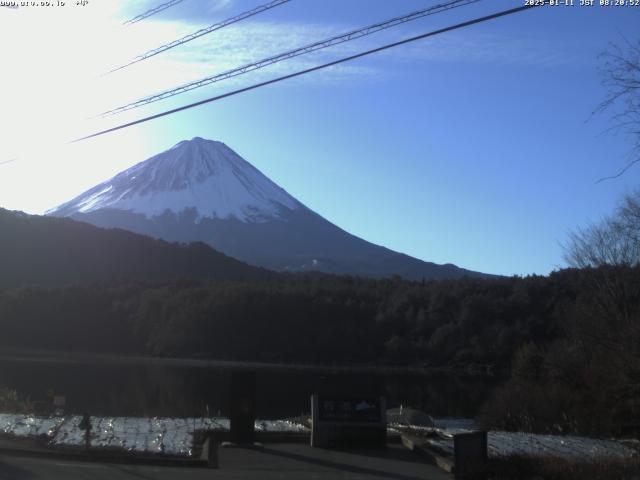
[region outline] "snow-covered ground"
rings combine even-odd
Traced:
[[[488,448],[488,455],[497,457],[518,454],[541,455],[569,458],[582,457],[611,457],[628,458],[637,454],[634,450],[615,440],[597,439],[575,436],[547,435],[515,432],[489,431],[487,436]],[[442,418],[434,421],[436,433],[440,434],[429,439],[429,443],[453,455],[453,435],[466,432],[472,431],[474,427],[473,421],[468,419]]]
[[[489,455],[502,456],[513,454],[527,454],[532,453],[570,458],[587,456],[592,458],[605,457],[613,457],[628,458],[634,455],[635,451],[614,440],[595,439],[573,436],[542,435],[513,432],[488,432],[488,443]]]
[[[229,431],[229,420],[225,418],[152,418],[130,417],[91,417],[92,428],[91,433],[91,448],[116,448],[134,452],[186,456],[193,455],[193,434],[196,430]],[[80,428],[81,416],[45,418],[19,414],[0,414],[0,433],[24,437],[45,436],[51,445],[62,446],[77,446],[84,445],[84,431]],[[258,432],[309,432],[308,428],[300,423],[283,420],[257,420],[255,426]]]
[[[434,419],[434,424],[435,428],[449,436],[458,433],[463,433],[468,432],[474,430],[475,426],[473,419],[444,417],[445,418],[438,418]]]
[[[92,417],[91,446],[95,448],[116,448],[134,452],[190,456],[193,452],[193,433],[198,430],[229,431],[229,420],[225,418],[152,418],[130,417]],[[501,456],[516,454],[548,455],[566,457],[630,457],[637,453],[632,449],[615,440],[595,439],[573,436],[561,436],[492,431],[488,433],[489,456]],[[0,432],[19,437],[46,437],[52,446],[79,446],[84,444],[84,431],[80,428],[81,416],[72,416],[45,418],[21,414],[0,414]],[[419,428],[423,433],[434,432],[438,433],[427,437],[430,443],[446,452],[453,453],[453,435],[473,429],[473,422],[466,419],[441,418],[434,420],[435,428]],[[299,433],[309,433],[309,428],[300,421],[280,420],[257,420],[255,426],[258,432]]]
[[[570,436],[542,435],[517,432],[492,432],[488,432],[488,450],[489,456],[497,457],[518,454],[549,456],[568,458],[585,457],[593,458],[604,457],[631,458],[636,451],[615,440],[593,439],[584,437]],[[453,438],[443,438],[433,437],[428,439],[428,443],[453,456]]]

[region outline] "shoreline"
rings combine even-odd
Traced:
[[[175,367],[216,368],[231,370],[257,370],[279,372],[295,372],[349,374],[428,376],[449,375],[496,379],[502,378],[498,372],[487,373],[486,368],[475,368],[471,366],[466,368],[378,365],[325,365],[297,363],[267,362],[231,360],[204,358],[166,357],[154,357],[150,356],[85,352],[75,352],[56,350],[20,349],[0,347],[0,361],[29,362],[59,364],[83,364],[124,366],[141,365]]]

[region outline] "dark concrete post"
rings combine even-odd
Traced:
[[[256,372],[232,372],[231,376],[230,395],[230,441],[235,444],[252,444],[255,439],[255,420],[256,416],[255,412],[256,396]]]
[[[92,427],[90,417],[88,413],[84,413],[81,421],[79,427],[85,431],[84,437],[85,441],[85,450],[89,452],[90,446],[90,433]]]
[[[487,460],[488,456],[487,447],[487,431],[472,432],[459,434],[454,435],[454,453],[455,479],[474,480],[481,480],[486,478]]]
[[[218,443],[213,433],[209,432],[206,437],[203,443],[202,448],[200,459],[207,462],[207,468],[219,468],[218,451]]]

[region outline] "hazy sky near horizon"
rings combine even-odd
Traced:
[[[67,146],[68,139],[397,40],[521,4],[511,0],[486,0],[305,56],[106,119],[90,119],[97,113],[163,90],[340,33],[439,3],[427,0],[296,0],[110,75],[99,75],[147,50],[261,4],[267,0],[189,0],[134,25],[122,26],[123,21],[163,2],[159,0],[91,0],[84,8],[79,6],[7,9],[0,7],[0,40],[3,46],[0,97],[0,207],[39,214],[180,141],[197,136],[223,141],[300,201],[340,227],[367,240],[422,259],[497,274],[545,274],[563,265],[561,244],[570,230],[610,213],[620,196],[639,186],[640,166],[617,180],[596,183],[598,179],[616,173],[629,159],[631,140],[607,131],[611,115],[590,115],[606,95],[598,69],[603,65],[598,55],[612,42],[640,41],[640,7],[580,7],[543,7],[417,42],[333,68],[249,92],[85,142]]]

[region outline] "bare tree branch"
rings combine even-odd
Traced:
[[[611,111],[612,127],[606,131],[617,131],[631,138],[633,155],[625,167],[616,174],[599,179],[596,183],[621,177],[632,167],[640,161],[640,39],[635,43],[620,33],[622,40],[621,45],[611,43],[606,51],[599,56],[604,62],[600,70],[602,78],[602,84],[607,90],[606,97],[592,113],[592,115]]]
[[[563,245],[565,252],[564,257],[569,265],[577,268],[598,267],[607,265],[614,266],[640,266],[640,190],[625,196],[623,200],[612,215],[604,219],[599,223],[589,225],[569,234],[568,242]],[[640,162],[640,158],[633,162]]]
[[[629,169],[637,163],[640,162],[640,158],[638,158],[631,161],[616,174],[609,176],[600,178],[600,179],[596,181],[596,183],[600,183],[604,181],[618,178],[625,174]]]

